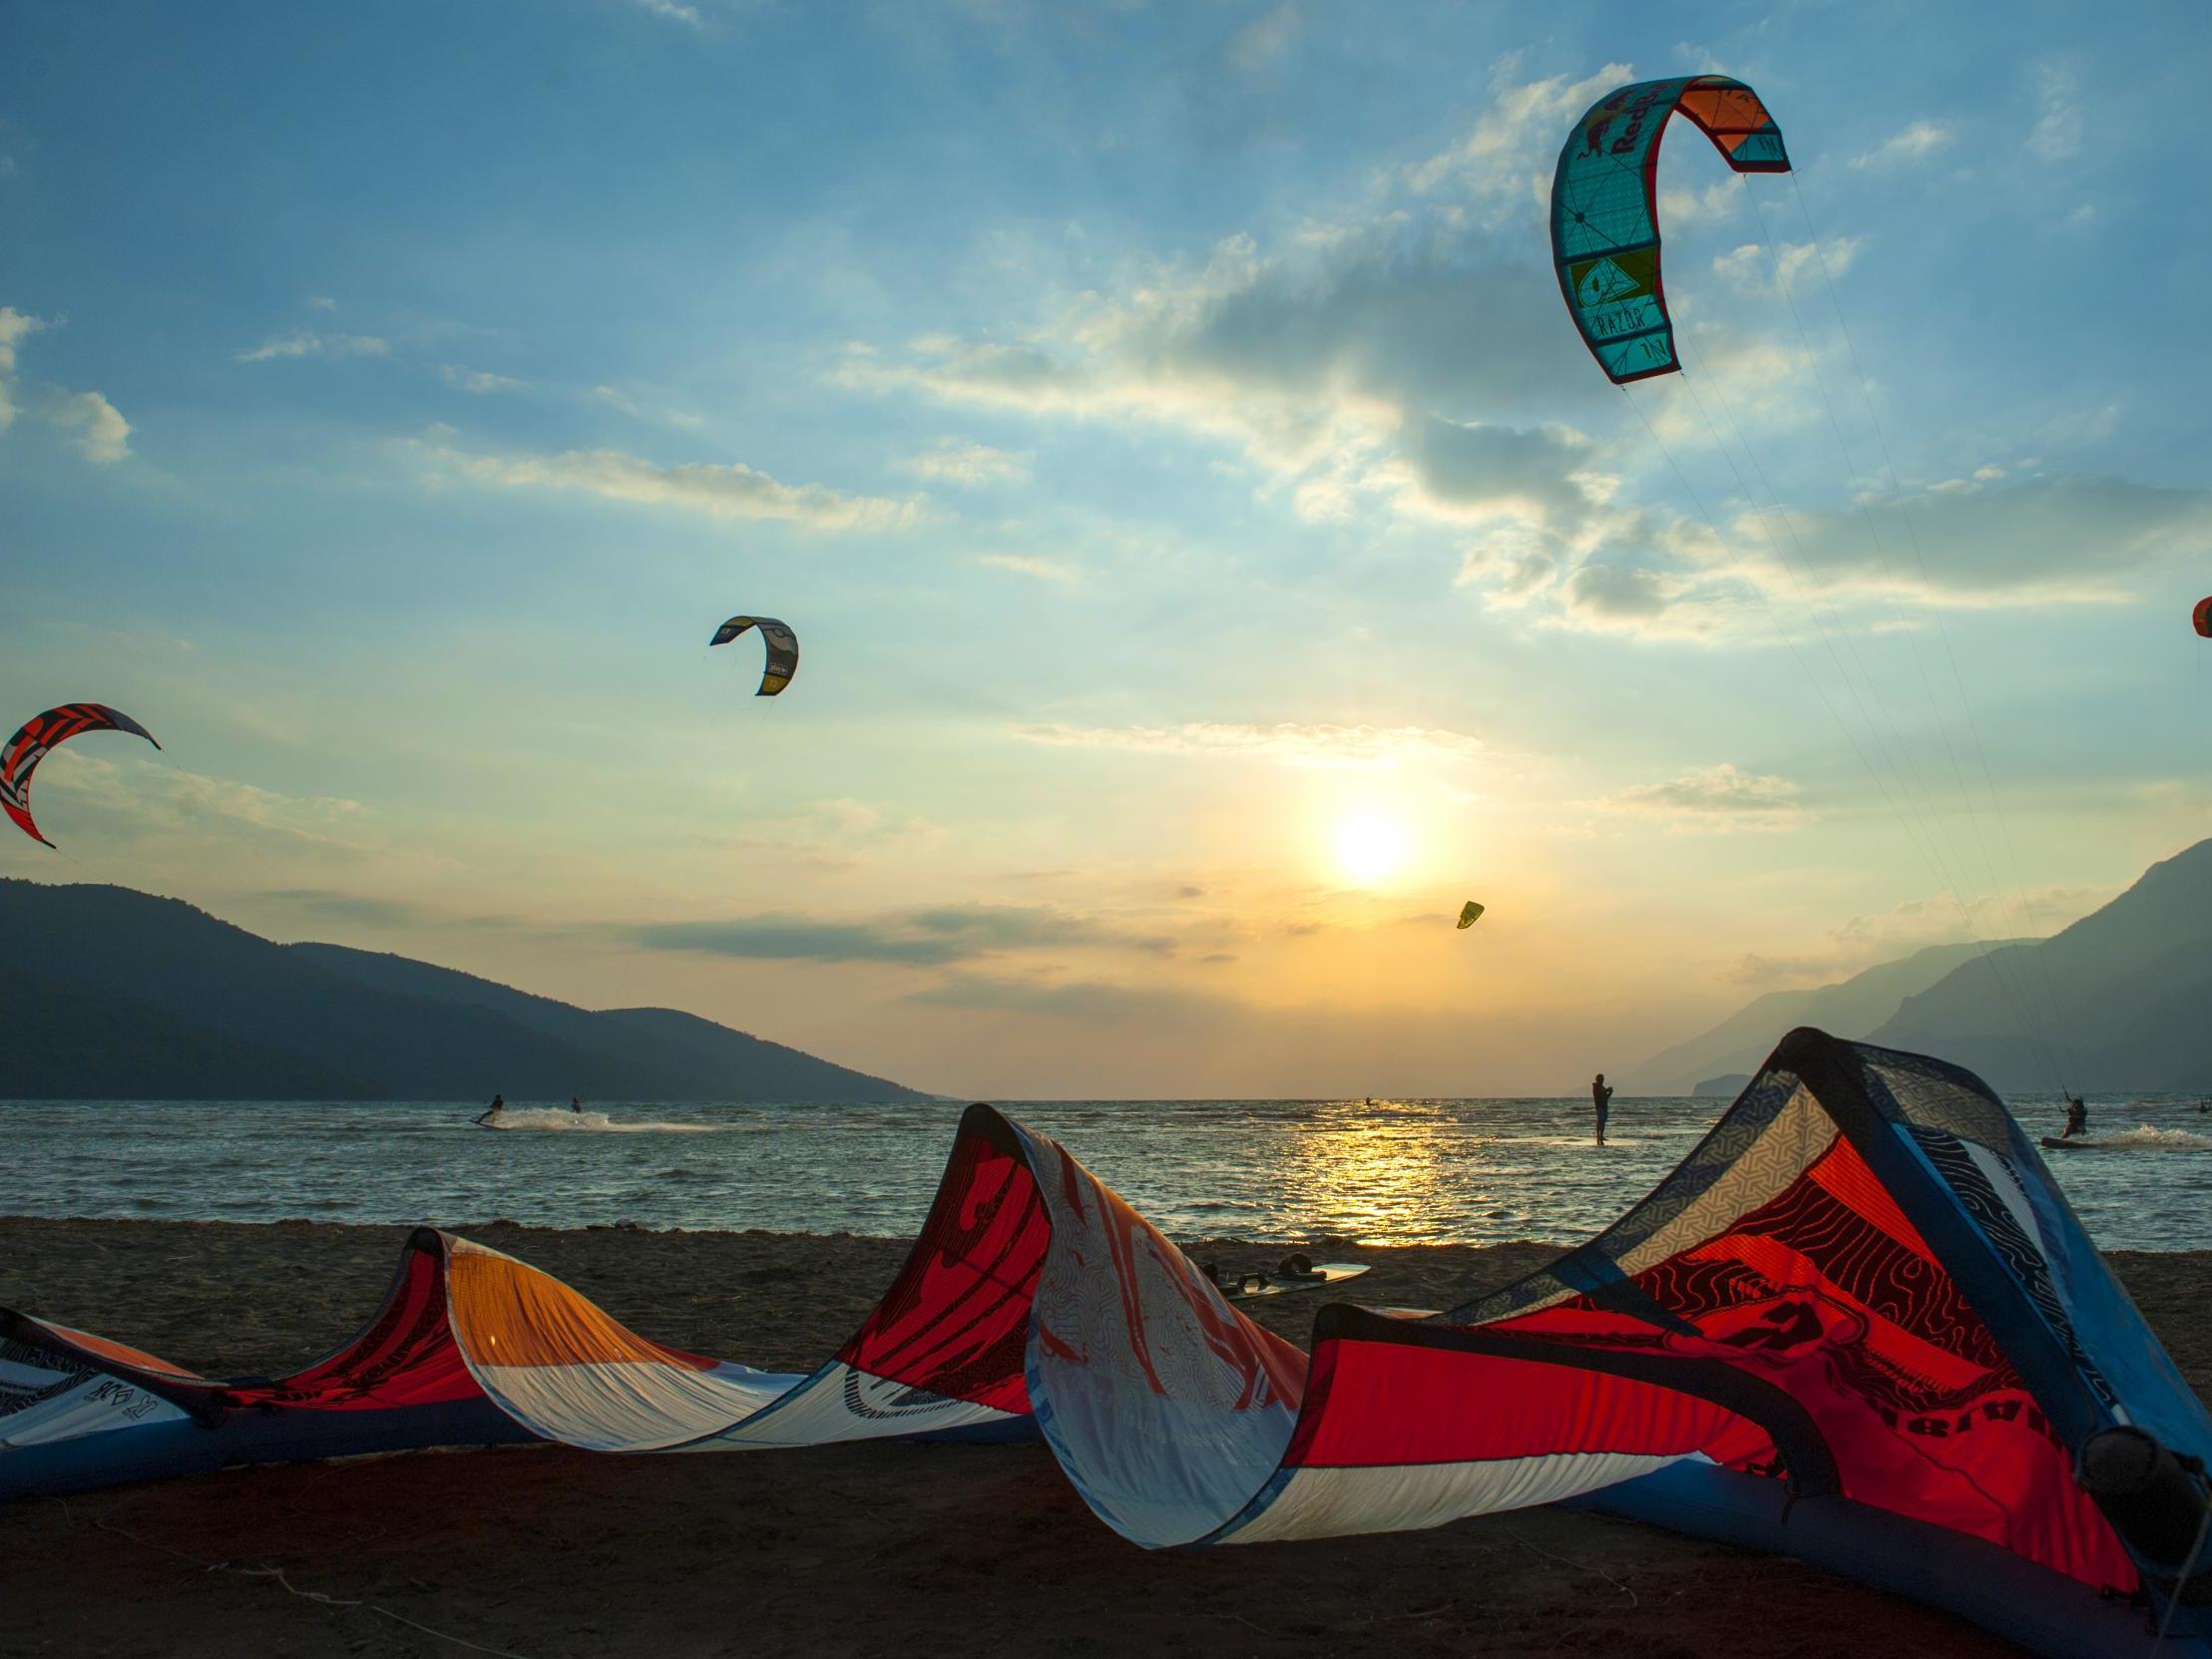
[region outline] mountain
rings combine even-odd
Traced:
[[[1989,964],[1972,963],[1905,1001],[1896,1013],[1868,1035],[1880,1044],[1935,1052],[1974,1069],[2001,1090],[2044,1091],[2059,1085],[2096,1091],[2195,1092],[2212,1086],[2212,840],[2208,839],[2152,867],[2121,896],[2045,941],[1992,952]]]
[[[1766,993],[1706,1033],[1655,1054],[1625,1074],[1639,1094],[1684,1095],[1703,1091],[1701,1084],[1723,1075],[1755,1073],[1779,1037],[1797,1025],[1811,1025],[1839,1037],[1859,1038],[1895,1014],[1907,998],[1934,986],[1986,948],[1972,943],[1930,947],[1897,961],[1879,965],[1826,987]]]
[[[107,886],[59,886],[0,879],[0,936],[8,945],[0,986],[10,1037],[0,1055],[0,1097],[298,1098],[479,1099],[500,1091],[517,1098],[868,1100],[930,1098],[917,1091],[670,1010],[588,1011],[429,964],[325,944],[276,945],[180,902]]]

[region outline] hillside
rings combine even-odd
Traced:
[[[2153,866],[2120,897],[2046,940],[1937,946],[1820,990],[1768,993],[1710,1031],[1651,1057],[1623,1079],[1639,1093],[1682,1094],[1719,1074],[1752,1070],[1786,1029],[1798,1024],[1955,1060],[2006,1091],[2043,1092],[2065,1087],[2104,1092],[2196,1092],[2212,1085],[2212,839]]]
[[[1896,1014],[1907,997],[1929,989],[1976,956],[1981,947],[1968,943],[1931,947],[1825,987],[1765,993],[1709,1031],[1654,1055],[1626,1073],[1626,1082],[1640,1094],[1687,1095],[1699,1091],[1699,1084],[1723,1075],[1755,1072],[1782,1034],[1799,1025],[1810,1025],[1844,1037],[1860,1037]]]
[[[513,1098],[881,1100],[928,1098],[914,1090],[670,1010],[595,1013],[422,962],[328,945],[277,945],[179,902],[107,886],[57,886],[0,879],[0,934],[10,946],[0,988],[10,1015],[11,1039],[0,1065],[0,1097],[296,1098]]]
[[[1959,971],[1905,1002],[1895,1015],[1868,1035],[1879,1043],[1940,1053],[1976,1070],[1999,1089],[2052,1090],[2054,1066],[2068,1087],[2105,1091],[2180,1092],[2212,1088],[2212,839],[2151,867],[2126,893],[2047,940],[1992,953],[1989,966]]]

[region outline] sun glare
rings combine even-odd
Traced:
[[[1343,873],[1358,884],[1373,885],[1387,878],[1404,864],[1410,847],[1406,827],[1399,819],[1368,809],[1347,817],[1339,824],[1336,839],[1336,858]]]

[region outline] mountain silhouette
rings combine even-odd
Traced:
[[[514,1099],[674,1100],[911,1100],[927,1094],[672,1010],[589,1011],[430,964],[327,944],[277,945],[181,902],[111,886],[58,886],[0,879],[0,935],[9,945],[0,973],[0,1003],[11,1015],[0,1095],[19,1098],[484,1099],[499,1091]]]
[[[1766,994],[1709,1032],[1651,1057],[1627,1075],[1639,1093],[1682,1093],[1717,1072],[1748,1071],[1786,1027],[1811,1023],[1840,1036],[1937,1055],[1963,1064],[2007,1091],[2196,1092],[2212,1084],[2212,839],[2152,866],[2120,896],[2048,939],[1933,947],[1824,988]]]

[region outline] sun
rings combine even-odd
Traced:
[[[1349,879],[1362,885],[1374,885],[1388,878],[1405,863],[1409,849],[1409,837],[1404,822],[1388,814],[1371,809],[1350,814],[1337,825],[1335,849],[1338,866]]]

